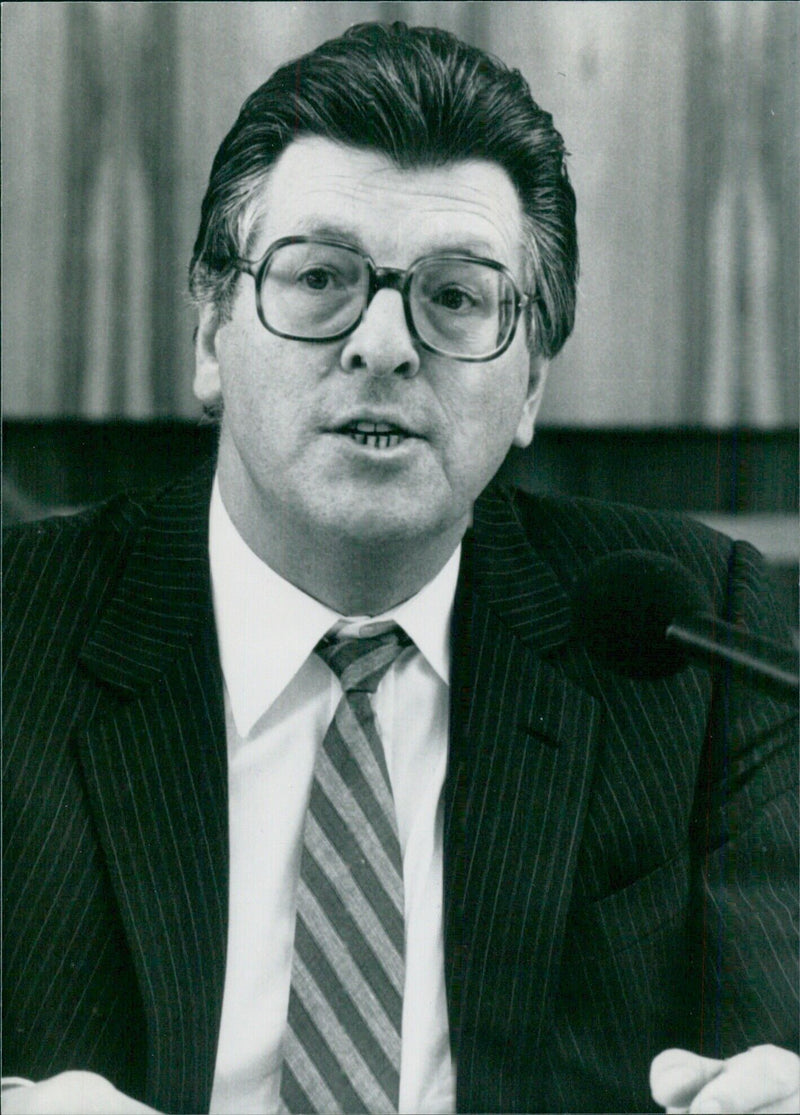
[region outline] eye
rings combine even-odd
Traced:
[[[298,274],[297,279],[298,284],[312,291],[324,291],[335,285],[341,285],[340,276],[332,269],[320,266],[314,266],[306,269]]]
[[[431,293],[430,301],[443,308],[455,312],[467,312],[476,306],[476,301],[472,295],[463,288],[453,285],[449,285]]]

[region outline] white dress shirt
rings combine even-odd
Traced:
[[[450,1050],[444,979],[442,900],[442,789],[446,768],[450,663],[449,632],[461,548],[417,595],[380,617],[342,617],[280,577],[251,551],[232,524],[215,483],[210,512],[210,553],[215,615],[224,681],[229,775],[230,886],[227,964],[220,1035],[210,1110],[212,1115],[270,1113],[278,1110],[282,1041],[286,1023],[292,963],[296,895],[304,824],[316,753],[342,694],[338,679],[313,651],[320,638],[336,624],[347,634],[369,634],[369,624],[391,618],[398,623],[415,642],[386,673],[373,699],[393,790],[404,869],[406,949],[399,1112],[454,1112],[455,1082]]]

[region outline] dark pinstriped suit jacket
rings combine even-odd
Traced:
[[[755,551],[673,517],[583,501],[541,500],[489,490],[479,501],[465,548],[455,610],[450,761],[446,784],[445,873],[447,987],[461,1111],[646,1110],[648,1061],[671,1043],[725,1055],[764,1041],[796,1046],[796,808],[797,742],[791,709],[745,691],[727,692],[702,669],[690,669],[658,681],[634,682],[607,674],[569,636],[568,588],[588,563],[609,550],[638,547],[675,555],[707,583],[721,611],[762,632],[783,630],[763,590]],[[226,769],[221,685],[209,592],[207,517],[210,473],[207,469],[152,501],[121,498],[96,512],[21,528],[6,541],[5,732],[5,1072],[40,1078],[70,1067],[93,1069],[162,1111],[207,1111],[214,1068],[225,964],[227,889]]]

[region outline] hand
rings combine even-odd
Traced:
[[[98,1074],[82,1071],[69,1071],[36,1084],[12,1088],[3,1092],[3,1115],[144,1115],[155,1111],[151,1108],[119,1092],[110,1082]]]
[[[688,1112],[692,1115],[715,1112],[733,1112],[796,1113],[800,1108],[800,1059],[794,1052],[771,1045],[761,1045],[726,1060],[706,1058],[681,1049],[666,1049],[652,1061],[650,1076],[650,1085],[653,1098],[669,1112]]]

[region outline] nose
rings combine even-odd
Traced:
[[[369,304],[358,326],[347,339],[341,354],[341,362],[345,371],[365,370],[375,377],[394,373],[410,379],[419,372],[419,356],[408,328],[401,294],[397,290],[383,289],[376,293]]]

